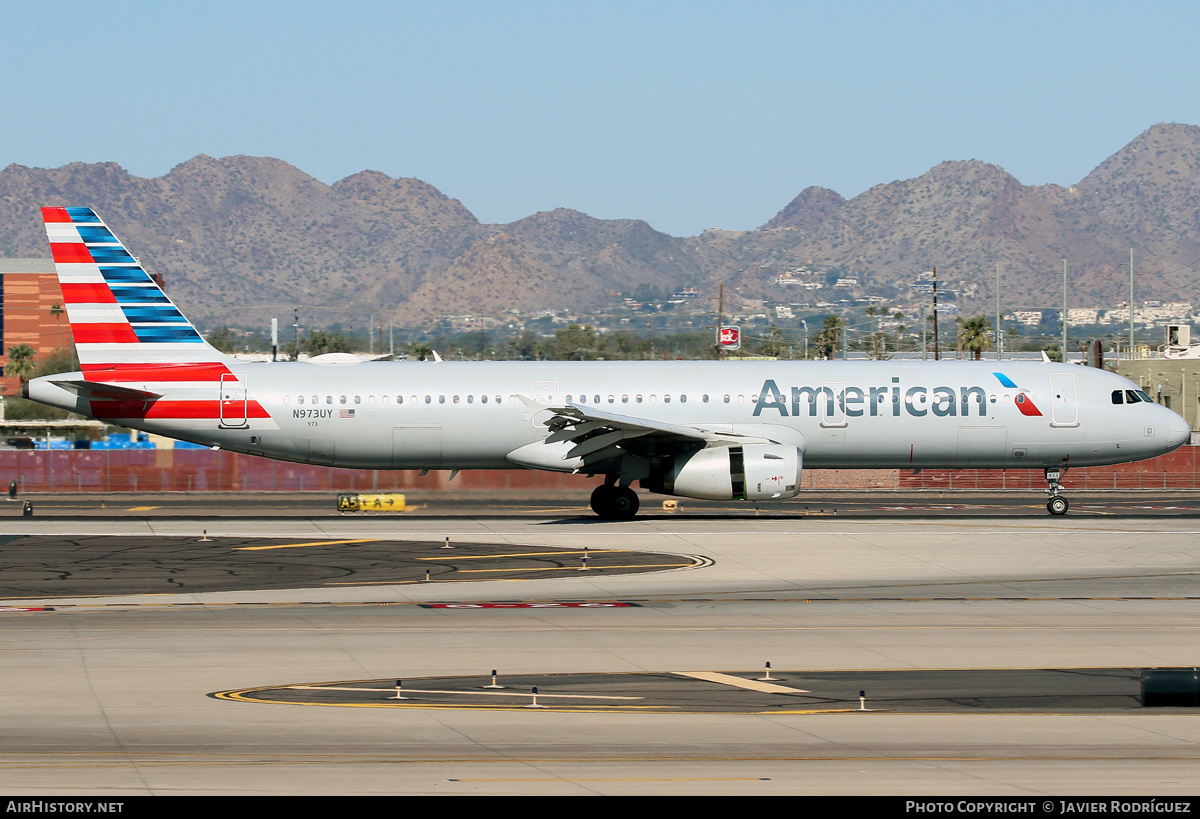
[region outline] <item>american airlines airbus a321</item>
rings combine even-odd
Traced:
[[[45,207],[43,215],[82,371],[32,379],[23,390],[29,399],[98,419],[200,444],[282,460],[351,468],[447,470],[525,468],[603,476],[590,505],[601,518],[626,519],[636,514],[639,502],[631,484],[662,494],[713,500],[760,500],[798,495],[802,465],[812,468],[1043,468],[1052,515],[1067,513],[1059,479],[1067,467],[1124,463],[1170,452],[1190,439],[1189,424],[1119,375],[1093,368],[1033,362],[472,362],[246,363],[224,355],[207,343],[96,214],[86,207]]]

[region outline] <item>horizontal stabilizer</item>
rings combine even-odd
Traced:
[[[162,394],[141,390],[108,384],[78,380],[52,380],[51,383],[63,389],[73,393],[85,399],[118,400],[157,400]]]

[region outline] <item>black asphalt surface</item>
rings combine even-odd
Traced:
[[[490,689],[491,677],[437,677],[401,680],[400,700],[396,700],[396,679],[291,684],[214,693],[220,699],[305,705],[486,709],[519,709],[534,705],[533,688],[537,687],[539,707],[573,711],[624,711],[644,713],[765,713],[869,711],[903,713],[1019,712],[1024,713],[1102,713],[1141,710],[1141,668],[1093,668],[1089,669],[1012,669],[772,672],[772,683],[793,691],[770,693],[673,674],[650,673],[620,674],[498,675],[503,689]],[[763,678],[765,672],[732,671],[723,673],[749,682]],[[1200,709],[1149,709],[1194,712]]]
[[[584,571],[582,551],[500,544],[454,544],[447,550],[444,541],[402,542],[370,539],[222,538],[204,541],[196,537],[137,536],[4,536],[0,538],[0,599],[208,592],[399,584],[427,582],[441,583],[499,579],[503,580],[574,576]],[[588,551],[587,574],[636,573],[695,565],[692,559],[671,555],[607,549]]]
[[[34,517],[104,518],[113,517],[209,517],[220,518],[396,516],[447,517],[551,517],[557,520],[596,519],[584,497],[561,499],[476,495],[409,495],[406,512],[338,512],[337,493],[223,494],[173,493],[156,495],[49,494],[21,496],[15,501],[0,501],[0,518],[22,517],[28,500]],[[639,518],[734,517],[793,517],[837,515],[843,517],[920,517],[954,515],[1013,517],[1047,517],[1045,493],[1022,490],[906,491],[884,490],[872,491],[846,490],[805,493],[790,500],[753,502],[711,501],[666,498],[642,493]],[[1070,505],[1068,516],[1145,516],[1149,515],[1200,516],[1200,491],[1166,490],[1092,491],[1066,492]],[[663,509],[663,500],[675,500],[674,510]]]

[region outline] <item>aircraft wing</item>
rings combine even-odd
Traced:
[[[584,467],[621,456],[622,451],[637,455],[651,456],[708,447],[738,445],[752,443],[768,443],[767,439],[712,431],[695,426],[674,424],[609,412],[602,409],[569,402],[565,407],[547,407],[553,415],[544,422],[551,432],[544,443],[548,445],[563,442],[573,444],[562,459],[583,458]]]

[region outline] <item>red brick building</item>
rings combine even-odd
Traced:
[[[53,260],[48,258],[16,259],[0,259],[0,336],[2,343],[0,350],[0,374],[8,362],[7,352],[10,347],[20,344],[29,344],[37,353],[35,364],[57,348],[71,345],[71,332]],[[20,379],[4,376],[0,381],[0,393],[7,395],[20,394]],[[55,315],[54,307],[64,308],[61,314]]]

